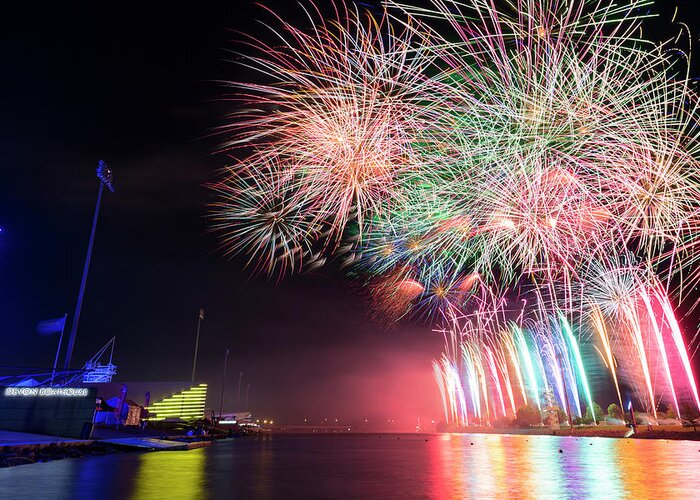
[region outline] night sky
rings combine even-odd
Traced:
[[[250,277],[239,260],[226,260],[218,250],[216,238],[207,232],[206,214],[211,195],[204,186],[229,159],[213,152],[221,139],[209,134],[232,108],[219,81],[244,77],[227,52],[241,37],[234,31],[261,32],[254,19],[271,19],[261,8],[244,0],[224,2],[136,4],[94,2],[79,6],[57,5],[3,8],[0,32],[2,123],[0,143],[0,366],[48,367],[53,361],[57,337],[40,337],[35,330],[36,322],[74,311],[98,185],[94,170],[103,158],[115,172],[116,194],[105,194],[74,356],[74,364],[81,364],[114,335],[117,339],[114,362],[119,366],[118,380],[189,380],[198,309],[204,307],[198,378],[210,383],[210,405],[217,409],[225,348],[230,347],[226,408],[237,408],[238,374],[243,371],[243,391],[251,383],[250,407],[259,415],[287,422],[324,418],[349,420],[394,418],[413,426],[417,417],[439,418],[441,409],[429,362],[441,352],[442,339],[426,325],[405,326],[388,332],[371,321],[360,294],[341,274],[333,271],[294,277],[277,285]],[[689,1],[679,2],[681,19],[689,24],[696,44],[700,21]],[[291,2],[264,2],[292,19],[300,12]],[[663,23],[667,25],[672,7],[663,7]]]

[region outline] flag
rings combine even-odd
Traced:
[[[121,419],[126,399],[127,393],[127,385],[122,383],[119,399],[115,411],[116,417],[119,423],[121,423]]]
[[[60,318],[48,320],[40,321],[37,325],[37,332],[41,335],[49,335],[57,333],[63,331],[65,324],[66,318],[65,316]]]
[[[205,309],[201,308],[199,310],[199,319],[202,320],[204,319],[204,310]]]

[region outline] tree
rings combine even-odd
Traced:
[[[493,427],[499,429],[503,429],[508,428],[512,426],[512,421],[505,417],[503,417],[496,419],[493,423]]]
[[[586,409],[585,421],[593,422],[593,416],[595,416],[595,421],[599,421],[603,419],[604,414],[602,408],[597,403],[593,402],[593,413],[590,406]]]
[[[568,421],[567,414],[558,406],[556,406],[557,415],[558,417],[558,421],[560,424],[565,423]]]
[[[524,422],[532,426],[536,426],[541,424],[541,416],[540,411],[536,408],[528,404],[524,406],[519,408],[516,412],[516,420],[519,421]]]
[[[700,424],[700,414],[697,408],[689,403],[685,402],[681,409],[681,415],[682,421],[684,426],[692,426],[694,431],[696,431],[696,426]]]
[[[607,411],[608,417],[611,419],[622,420],[623,418],[623,413],[621,408],[617,404],[613,403],[608,406]]]

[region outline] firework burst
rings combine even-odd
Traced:
[[[234,84],[241,109],[221,131],[229,137],[222,149],[243,157],[214,186],[219,195],[213,219],[227,253],[247,252],[251,267],[276,276],[333,261],[368,285],[371,301],[382,315],[396,321],[407,316],[435,320],[446,341],[446,353],[434,366],[448,420],[465,425],[471,413],[479,422],[504,417],[524,402],[546,407],[542,392],[551,389],[552,399],[577,416],[593,403],[583,355],[595,351],[611,375],[620,404],[626,387],[653,416],[661,399],[677,408],[682,391],[700,408],[687,348],[695,339],[684,339],[671,304],[700,280],[692,268],[700,256],[700,142],[698,138],[698,96],[691,90],[687,56],[670,42],[658,44],[644,39],[640,33],[652,0],[631,0],[618,6],[590,0],[515,0],[502,5],[486,0],[432,0],[427,8],[391,1],[379,17],[354,8],[336,9],[330,19],[313,6],[306,10],[312,28],[300,29],[273,15],[272,43],[251,39],[240,59],[265,82]]]

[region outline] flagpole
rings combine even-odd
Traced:
[[[55,360],[53,366],[52,375],[50,381],[50,385],[53,386],[54,380],[61,348],[67,319],[67,314],[65,312],[63,322],[56,353]]]

